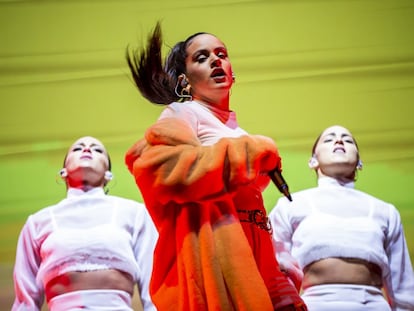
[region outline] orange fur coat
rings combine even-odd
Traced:
[[[202,147],[193,131],[182,121],[170,118],[160,120],[147,130],[144,138],[135,143],[127,152],[125,159],[128,168],[133,175],[159,233],[159,237],[154,256],[154,266],[150,289],[152,299],[159,310],[205,311],[210,310],[273,310],[271,299],[258,270],[250,247],[239,221],[233,200],[233,195],[240,187],[263,179],[265,184],[268,178],[260,172],[266,172],[274,168],[280,161],[274,141],[262,136],[248,135],[237,138],[224,138],[214,145]]]

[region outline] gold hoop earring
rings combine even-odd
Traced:
[[[192,100],[191,91],[191,86],[188,81],[185,75],[183,74],[182,74],[178,76],[176,84],[174,90],[175,94],[180,98],[180,100],[184,101],[187,99]],[[180,86],[181,90],[179,93],[178,89]]]

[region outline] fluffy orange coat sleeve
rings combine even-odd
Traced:
[[[159,232],[159,239],[155,250],[153,274],[150,289],[153,301],[159,310],[183,310],[187,311],[220,310],[273,310],[269,295],[255,263],[253,255],[238,219],[232,199],[233,194],[239,186],[257,182],[280,162],[276,147],[271,139],[261,136],[245,136],[238,138],[224,138],[212,146],[201,146],[195,134],[183,121],[171,118],[161,120],[148,129],[144,138],[140,140],[129,149],[125,158],[128,169],[134,176],[149,211]]]

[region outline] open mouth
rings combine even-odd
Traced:
[[[226,75],[223,69],[221,68],[218,68],[214,69],[211,75],[212,78],[216,79],[225,78],[226,76]]]
[[[338,147],[334,148],[333,152],[336,153],[345,153],[346,152],[344,148],[342,147]]]

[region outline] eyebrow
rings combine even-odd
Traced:
[[[97,147],[96,146],[103,148],[105,148],[101,145],[96,143],[93,143],[89,146],[93,147]],[[82,142],[75,144],[74,147],[77,146],[86,146],[86,144]]]
[[[352,136],[352,135],[346,133],[342,133],[344,134],[341,134],[341,138],[346,137],[354,138]],[[336,136],[336,133],[334,132],[330,132],[332,133],[326,133],[328,134],[324,135],[324,137],[329,136]]]
[[[196,58],[198,56],[209,52],[208,50],[203,48],[204,49],[199,49],[194,51],[191,55],[192,57]]]
[[[192,54],[193,56],[197,55],[197,56],[201,54],[210,53],[210,50],[211,49],[206,48],[202,48],[197,50]],[[214,54],[215,53],[218,51],[223,51],[227,52],[227,48],[224,46],[219,46],[212,49],[211,50]]]

